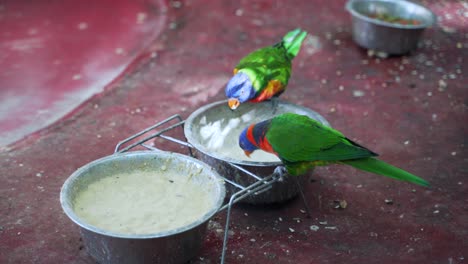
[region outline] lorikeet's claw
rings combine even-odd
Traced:
[[[277,166],[274,170],[274,174],[278,175],[279,177],[278,181],[280,182],[284,181],[284,180],[288,175],[286,168],[283,166]]]

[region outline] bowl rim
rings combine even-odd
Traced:
[[[121,153],[115,153],[111,155],[100,158],[84,165],[72,173],[66,180],[62,186],[60,193],[60,202],[63,210],[68,217],[76,224],[82,228],[101,235],[117,238],[132,239],[149,239],[166,237],[184,232],[193,229],[206,222],[215,214],[216,214],[224,201],[226,191],[223,178],[218,173],[205,163],[194,158],[174,152],[158,151],[151,150],[151,151],[144,150],[142,151],[133,151]],[[155,156],[168,158],[173,157],[178,157],[201,166],[206,170],[209,176],[213,178],[216,185],[219,190],[219,194],[211,209],[195,221],[187,225],[177,228],[161,232],[145,234],[128,234],[109,231],[89,224],[75,213],[71,205],[70,199],[67,195],[72,187],[72,184],[85,172],[96,165],[111,161],[125,158],[131,156]]]
[[[280,161],[253,161],[233,159],[229,157],[214,155],[215,153],[209,151],[202,145],[192,137],[192,132],[190,128],[193,124],[194,119],[200,116],[200,114],[211,108],[224,104],[228,107],[227,104],[228,100],[221,100],[203,106],[192,112],[186,120],[184,126],[184,134],[189,144],[193,146],[197,150],[210,157],[215,159],[231,163],[238,165],[260,167],[279,166],[284,164]],[[321,122],[325,125],[330,126],[328,122],[323,116],[309,108],[288,102],[278,99],[277,101],[278,105],[286,105],[301,109],[302,111],[312,113],[320,118],[319,122]],[[263,103],[269,103],[267,102],[260,102]]]
[[[383,26],[395,28],[400,29],[422,29],[430,27],[436,23],[437,18],[435,14],[428,8],[424,6],[417,3],[405,0],[348,0],[344,8],[354,16],[371,23]],[[398,5],[404,3],[405,5],[409,5],[420,8],[424,10],[431,16],[430,23],[426,23],[426,20],[422,21],[425,22],[418,25],[402,25],[404,24],[386,22],[382,20],[378,19],[371,18],[355,10],[354,4],[360,2],[382,2],[394,4]]]

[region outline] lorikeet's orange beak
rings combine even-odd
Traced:
[[[245,155],[250,158],[250,156],[252,152],[244,150]]]
[[[234,98],[230,98],[228,101],[228,104],[231,109],[234,110],[240,105],[240,101],[238,99]]]

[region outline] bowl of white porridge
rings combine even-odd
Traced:
[[[212,168],[198,160],[181,154],[159,151],[134,151],[108,156],[94,161],[78,169],[63,184],[60,195],[61,205],[66,215],[79,226],[84,245],[90,255],[100,263],[184,263],[196,256],[202,245],[208,221],[213,215],[217,213],[223,202],[225,195],[224,181]]]
[[[184,133],[187,140],[196,150],[195,156],[213,168],[222,176],[229,180],[246,187],[256,182],[256,179],[229,165],[234,164],[246,169],[261,178],[271,175],[276,167],[283,165],[276,155],[259,150],[252,153],[248,158],[239,146],[239,136],[244,129],[252,124],[272,118],[277,115],[290,112],[308,116],[327,126],[330,126],[326,119],[318,113],[308,108],[280,100],[275,103],[268,101],[257,103],[243,103],[234,111],[229,108],[226,99],[203,106],[192,113],[184,123]],[[272,184],[270,189],[262,193],[245,197],[241,202],[252,204],[263,204],[280,203],[297,196],[299,192],[297,185],[293,177],[286,177],[281,181],[277,181]],[[228,195],[240,190],[230,184],[226,186]],[[305,185],[307,175],[293,176]]]

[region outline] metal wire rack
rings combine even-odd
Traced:
[[[174,115],[143,130],[117,143],[114,153],[121,153],[132,150],[134,148],[140,146],[148,150],[159,151],[163,151],[155,146],[148,144],[148,141],[159,137],[171,142],[187,147],[188,156],[195,157],[192,150],[194,147],[185,140],[181,140],[171,136],[166,135],[164,134],[180,127],[182,129],[185,122],[179,114]],[[226,255],[231,210],[234,204],[251,195],[258,195],[272,188],[272,184],[278,181],[281,181],[281,175],[275,171],[275,172],[270,175],[265,177],[261,177],[238,165],[228,162],[227,164],[243,172],[256,180],[248,186],[244,186],[220,175],[226,183],[233,185],[237,191],[232,194],[229,199],[218,211],[218,213],[226,209],[226,219],[221,257],[221,264],[224,264]],[[298,189],[308,213],[309,215],[309,210],[302,191],[301,185],[297,182]]]

